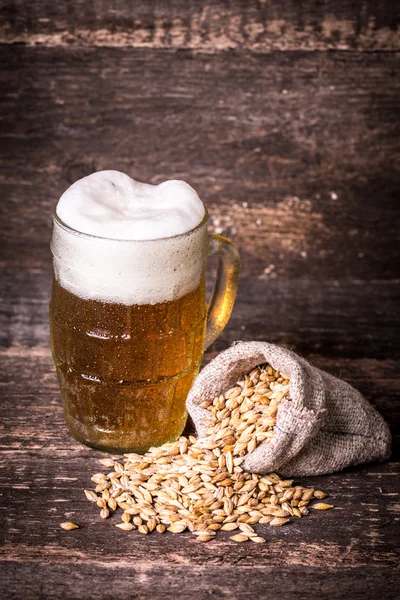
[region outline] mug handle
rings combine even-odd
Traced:
[[[213,343],[220,334],[226,325],[230,317],[236,297],[240,267],[240,262],[239,253],[235,245],[223,236],[214,234],[210,234],[210,244],[209,255],[218,254],[219,260],[216,279],[208,308],[207,325],[204,346],[204,351]]]

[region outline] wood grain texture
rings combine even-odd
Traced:
[[[366,282],[348,279],[333,280],[329,279],[317,280],[310,278],[293,279],[260,277],[241,277],[237,299],[229,325],[213,346],[213,351],[225,349],[230,343],[240,339],[269,341],[285,345],[302,354],[320,354],[338,360],[348,358],[392,359],[396,360],[400,358],[398,343],[400,291],[398,281],[382,281]],[[48,348],[48,306],[51,290],[52,271],[18,271],[10,269],[1,269],[2,302],[0,306],[0,346],[11,349]],[[212,285],[211,274],[208,280],[209,290]]]
[[[18,448],[49,460],[55,449],[63,456],[67,456],[69,449],[81,450],[85,456],[92,455],[94,459],[98,453],[80,445],[69,438],[64,423],[61,407],[60,395],[55,372],[49,349],[42,347],[29,349],[15,347],[0,351],[0,357],[3,369],[0,378],[2,389],[2,450],[11,454]],[[328,358],[318,354],[307,354],[307,358],[316,366],[347,381],[362,392],[366,397],[383,415],[391,426],[395,441],[400,441],[399,423],[400,419],[400,391],[397,385],[398,361],[392,360]],[[394,460],[400,458],[399,450],[394,443]],[[204,362],[208,362],[215,352],[211,350],[206,355]],[[16,406],[23,407],[24,411],[14,410]]]
[[[372,600],[383,597],[387,600],[397,600],[398,580],[397,573],[390,569],[342,568],[340,578],[340,592],[337,584],[338,578],[336,570],[327,568],[306,568],[281,565],[277,567],[268,565],[268,556],[263,556],[265,565],[238,567],[237,562],[244,558],[242,549],[233,565],[211,564],[205,567],[191,567],[179,565],[163,566],[136,563],[135,556],[124,566],[103,563],[99,565],[61,564],[44,564],[32,566],[18,563],[10,563],[1,569],[2,582],[11,593],[7,600],[20,600],[22,594],[25,600],[36,600],[40,598],[62,598],[77,600],[83,598],[93,600],[100,598],[122,600],[128,597],[134,600],[154,600],[156,594],[164,600],[186,600],[190,597],[207,600],[211,597],[222,599],[253,600],[255,596],[260,600],[268,600],[282,595],[289,600],[298,600],[300,590],[305,590],[308,598],[315,600],[323,598],[350,598],[354,600]],[[18,592],[14,595],[15,581],[18,581]],[[219,551],[224,551],[220,544]]]
[[[399,49],[398,23],[399,19],[399,5],[391,0],[366,0],[359,2],[348,0],[308,0],[301,2],[290,0],[275,2],[268,0],[249,1],[245,0],[155,0],[143,2],[128,2],[121,0],[106,3],[101,0],[76,0],[72,3],[37,0],[28,3],[23,0],[0,0],[2,23],[0,30],[0,42],[34,44],[54,46],[84,45],[166,48],[190,48],[199,51],[212,52],[229,49],[249,49],[253,51],[288,50],[390,50]]]
[[[280,596],[292,600],[298,600],[300,590],[305,590],[308,598],[318,600],[322,598],[350,598],[354,600],[375,600],[383,597],[387,600],[397,600],[398,576],[393,569],[341,568],[339,592],[337,571],[328,567],[306,568],[295,566],[285,566],[284,562],[278,566],[269,566],[265,552],[259,566],[238,566],[244,558],[244,550],[240,550],[233,564],[223,564],[216,556],[216,562],[203,567],[193,567],[176,564],[169,566],[137,563],[134,557],[124,566],[110,564],[92,565],[69,564],[31,565],[11,563],[1,569],[2,580],[10,593],[8,600],[20,600],[19,592],[27,600],[36,600],[40,598],[62,598],[79,600],[83,597],[89,600],[100,598],[122,600],[128,597],[134,600],[154,600],[156,594],[164,600],[186,600],[190,597],[207,600],[211,597],[222,599],[253,600],[255,596],[260,600],[266,600]],[[17,595],[13,594],[15,581],[19,581]],[[195,550],[204,555],[205,550],[197,545]],[[225,545],[219,544],[219,553],[225,552]]]
[[[65,430],[57,383],[49,352],[43,349],[28,353],[15,351],[1,354],[3,366],[0,382],[3,393],[1,446],[2,466],[0,485],[2,496],[1,526],[2,546],[0,553],[2,580],[14,594],[6,598],[110,598],[153,598],[155,589],[161,598],[207,598],[211,593],[223,598],[268,598],[284,585],[283,598],[299,598],[299,585],[307,587],[307,597],[320,598],[333,594],[340,578],[340,597],[351,592],[354,599],[368,592],[368,598],[377,598],[380,592],[385,598],[394,598],[398,579],[396,550],[399,525],[398,481],[399,464],[393,461],[383,465],[371,465],[328,476],[302,479],[302,483],[327,490],[336,509],[327,513],[314,512],[306,519],[298,520],[281,529],[260,526],[268,540],[265,546],[233,544],[224,533],[213,544],[201,545],[190,535],[141,536],[122,532],[114,527],[117,517],[102,522],[95,507],[84,499],[82,489],[91,487],[90,475],[99,470],[98,460],[102,455],[72,441]],[[384,412],[387,381],[396,376],[396,370],[390,361],[360,361],[349,364],[344,378],[353,383],[355,374],[362,372],[362,365],[374,383],[373,403]],[[60,530],[59,522],[72,520],[81,524],[81,529],[70,533]],[[337,366],[321,357],[314,357],[314,364],[334,371]],[[23,405],[23,412],[14,409]]]
[[[399,352],[400,246],[398,198],[400,190],[399,63],[399,2],[371,0],[281,0],[153,0],[146,2],[79,0],[72,2],[0,0],[0,520],[0,599],[8,600],[76,599],[199,600],[309,599],[398,600],[400,586],[398,562],[400,425]],[[235,544],[224,534],[211,544],[199,544],[191,535],[140,536],[115,529],[116,516],[104,522],[83,495],[101,455],[71,440],[65,428],[59,390],[49,348],[47,308],[51,283],[51,210],[60,195],[74,180],[106,167],[120,169],[141,180],[158,183],[168,178],[184,178],[198,190],[210,213],[210,230],[230,237],[238,246],[244,262],[237,301],[229,326],[206,354],[205,363],[236,339],[267,340],[293,348],[318,366],[354,385],[387,419],[394,437],[394,452],[389,463],[367,465],[329,476],[304,479],[300,482],[328,491],[335,509],[326,513],[314,513],[283,528],[264,527],[267,544]],[[58,526],[65,519],[79,522],[81,529],[67,533]]]
[[[173,51],[110,49],[55,49],[2,47],[1,126],[0,139],[0,186],[2,219],[10,225],[2,231],[1,264],[37,268],[49,264],[50,213],[60,194],[76,179],[102,168],[116,168],[144,181],[159,182],[168,178],[186,178],[200,193],[211,213],[211,230],[230,236],[238,245],[243,258],[243,275],[377,279],[400,278],[400,246],[397,220],[400,185],[400,133],[397,115],[400,81],[395,75],[398,59],[397,55],[345,53],[282,53],[240,56],[230,51],[213,56],[195,55],[190,51]]]

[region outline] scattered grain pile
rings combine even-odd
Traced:
[[[137,530],[144,535],[154,531],[180,533],[189,530],[202,542],[211,541],[218,530],[236,532],[230,539],[239,542],[250,540],[261,544],[266,540],[255,532],[253,526],[258,523],[281,526],[289,522],[291,517],[301,518],[309,513],[308,505],[312,500],[325,498],[327,493],[294,485],[292,480],[282,480],[274,473],[262,476],[245,472],[241,466],[245,454],[254,451],[257,445],[273,437],[278,405],[283,398],[289,398],[289,379],[265,364],[255,369],[234,387],[212,401],[203,403],[202,407],[210,410],[210,419],[204,424],[208,427],[205,438],[181,437],[176,441],[150,450],[145,455],[127,454],[123,463],[109,459],[101,460],[102,465],[113,470],[107,474],[97,473],[91,479],[96,485],[95,491],[85,490],[86,498],[101,508],[100,517],[105,518],[118,508],[122,509],[122,521],[115,526],[126,531]],[[330,504],[318,503],[312,507],[321,511],[332,508]]]

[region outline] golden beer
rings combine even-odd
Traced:
[[[236,294],[239,264],[237,249],[221,236],[209,236],[207,230],[207,213],[193,189],[182,182],[167,182],[157,187],[135,182],[125,175],[114,172],[102,172],[85,178],[67,190],[67,202],[62,196],[53,218],[52,248],[54,271],[53,291],[50,306],[50,323],[52,350],[64,404],[65,419],[71,435],[80,442],[102,450],[121,453],[146,451],[151,447],[173,440],[182,433],[186,421],[185,400],[199,369],[204,350],[220,333],[229,319]],[[206,260],[211,251],[220,254],[220,266],[210,303],[206,304],[205,285]],[[118,239],[119,231],[131,231],[123,225],[125,216],[140,237],[142,222],[146,236],[138,239]],[[152,239],[148,236],[154,231],[171,233],[175,225],[171,215],[178,220],[180,234]],[[69,217],[69,209],[81,230],[63,221],[57,211],[61,203],[61,211]],[[85,232],[84,228],[93,226],[103,233],[112,232],[110,237]],[[186,223],[195,221],[199,225],[185,231]]]
[[[155,304],[126,306],[119,304],[82,299],[66,290],[54,279],[50,309],[52,340],[52,349],[64,402],[65,419],[73,437],[85,444],[115,452],[135,451],[144,453],[151,445],[159,445],[180,435],[186,423],[185,401],[189,390],[199,370],[202,357],[206,325],[206,307],[204,277],[201,284],[193,291],[174,301]]]

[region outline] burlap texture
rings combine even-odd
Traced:
[[[373,461],[382,461],[390,456],[391,435],[386,423],[377,411],[352,386],[318,369],[296,354],[284,348],[265,342],[239,342],[221,353],[204,368],[195,381],[187,400],[187,409],[195,424],[197,433],[201,437],[206,429],[201,420],[209,418],[209,411],[198,406],[201,402],[213,399],[230,388],[244,375],[258,365],[266,362],[290,378],[290,400],[284,400],[280,403],[277,415],[276,434],[272,441],[264,442],[253,452],[245,457],[244,468],[250,472],[261,473],[276,472],[284,477],[326,474],[341,470],[348,466]]]

